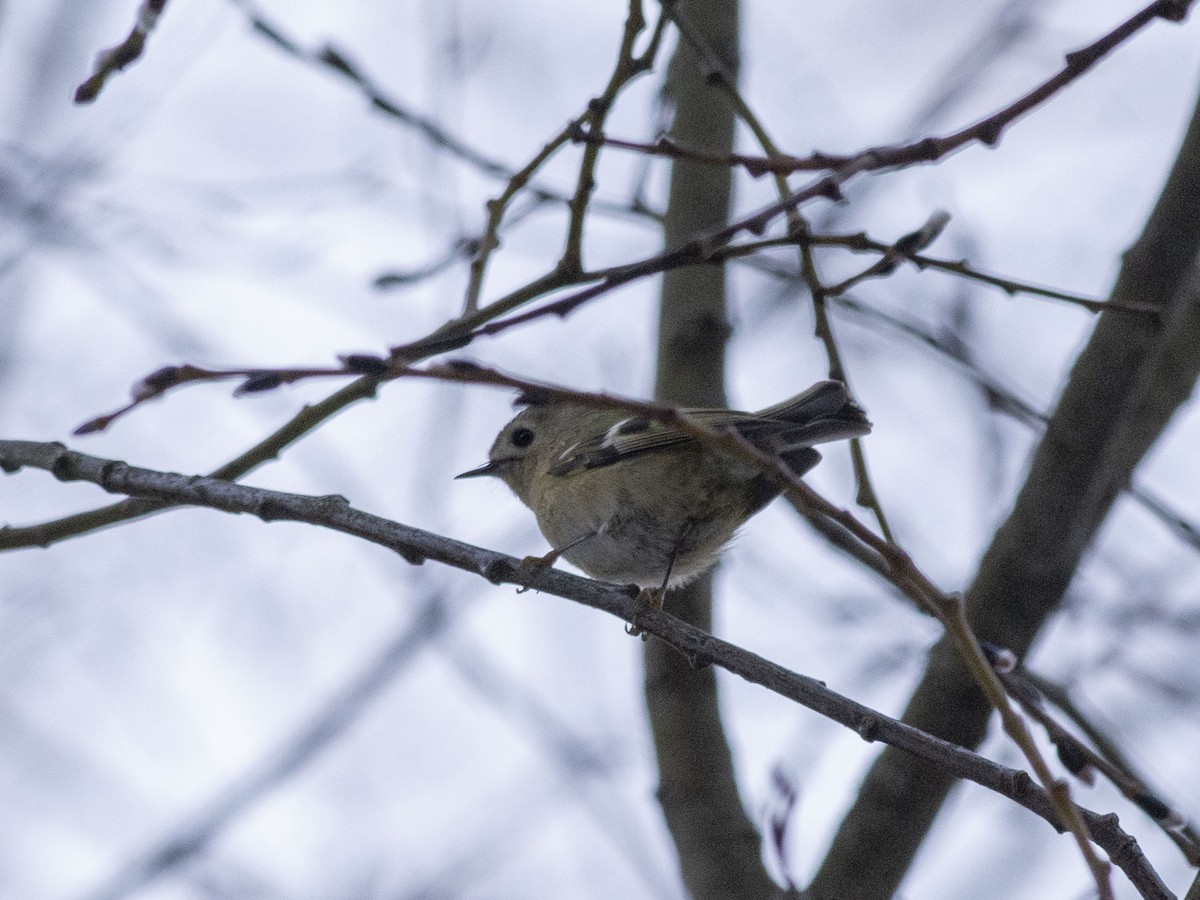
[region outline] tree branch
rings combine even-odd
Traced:
[[[93,482],[107,491],[170,505],[187,505],[256,516],[266,522],[290,521],[315,525],[354,536],[390,549],[414,565],[432,560],[482,576],[492,582],[519,585],[575,601],[616,616],[654,636],[686,657],[694,668],[715,665],[857,731],[865,740],[884,742],[932,765],[948,777],[968,779],[1011,799],[1061,830],[1054,801],[1023,772],[994,764],[972,752],[883,715],[829,690],[822,683],[791,671],[636,600],[636,592],[551,569],[523,568],[514,558],[362,512],[338,496],[317,497],[273,491],[210,478],[155,471],[71,451],[59,444],[0,440],[0,470],[12,474],[27,466],[48,471],[61,481]],[[1127,875],[1144,898],[1171,900],[1172,896],[1141,852],[1135,839],[1121,830],[1116,817],[1080,810],[1095,841]]]

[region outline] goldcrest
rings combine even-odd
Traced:
[[[663,590],[685,584],[712,566],[737,529],[781,492],[779,486],[748,461],[711,449],[666,424],[618,410],[552,402],[529,404],[503,428],[490,450],[488,463],[456,477],[500,477],[535,514],[541,531],[554,549],[540,560],[549,566],[561,555],[593,578]],[[821,460],[813,444],[863,436],[871,425],[842,382],[821,381],[799,395],[756,413],[708,409],[683,411],[710,428],[733,428],[754,446],[778,456],[799,478]]]

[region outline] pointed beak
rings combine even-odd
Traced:
[[[467,471],[455,476],[455,479],[461,479],[496,475],[504,460],[493,460],[477,468]]]

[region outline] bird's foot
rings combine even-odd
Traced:
[[[645,605],[657,610],[662,610],[666,591],[663,587],[653,588],[642,587],[637,589],[636,602],[640,605]],[[643,641],[648,639],[646,632],[632,621],[625,626],[627,634],[637,637],[641,637]],[[633,588],[638,586],[631,584],[631,594]]]
[[[561,556],[561,551],[552,550],[548,553],[541,556],[525,556],[518,565],[517,569],[518,575],[527,575],[538,570],[552,568]]]

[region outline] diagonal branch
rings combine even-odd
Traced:
[[[880,741],[922,760],[950,778],[966,778],[1011,799],[1061,830],[1056,801],[1021,771],[1009,769],[840,696],[816,680],[797,674],[636,600],[634,591],[549,569],[523,568],[514,558],[362,512],[338,496],[314,497],[256,488],[210,478],[155,471],[71,451],[59,444],[0,440],[0,470],[13,474],[26,466],[46,470],[60,480],[91,482],[111,492],[173,505],[187,505],[258,517],[266,522],[288,521],[315,525],[354,536],[390,549],[414,565],[431,559],[484,577],[493,583],[520,585],[579,602],[619,617],[681,652],[696,667],[715,665],[857,731],[865,740]],[[1092,837],[1146,898],[1169,900],[1173,897],[1144,857],[1134,838],[1121,830],[1115,817],[1078,809]]]
[[[1181,23],[1189,13],[1193,0],[1154,0],[1092,43],[1065,55],[1062,69],[1001,109],[942,137],[927,137],[909,143],[881,146],[853,154],[837,154],[818,151],[804,157],[769,151],[763,156],[713,151],[707,148],[689,146],[668,138],[649,143],[615,139],[598,132],[577,132],[572,140],[634,151],[641,154],[721,167],[741,167],[754,178],[769,174],[784,176],[800,172],[826,171],[835,172],[847,168],[863,171],[901,167],[934,162],[972,143],[994,146],[1011,124],[1048,100],[1083,75],[1128,39],[1158,19]]]

